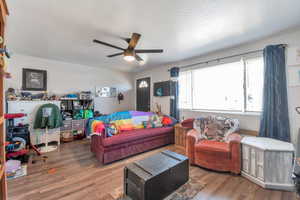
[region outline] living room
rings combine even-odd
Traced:
[[[21,200],[58,199],[142,200],[251,199],[299,199],[300,185],[299,133],[300,129],[300,4],[297,0],[233,1],[138,1],[122,2],[114,0],[108,2],[92,0],[76,2],[66,0],[56,1],[34,1],[0,0],[1,65],[0,144],[0,159],[1,199]]]

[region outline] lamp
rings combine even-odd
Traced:
[[[131,62],[135,60],[135,58],[133,50],[126,49],[128,50],[125,50],[123,55],[124,55],[123,59],[129,62]]]

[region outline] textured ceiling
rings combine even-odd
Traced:
[[[134,71],[189,58],[223,48],[229,47],[261,38],[280,31],[300,25],[300,0],[294,0],[186,0],[93,0],[9,0],[8,5],[10,12],[7,35],[8,39],[8,46],[13,52],[91,66],[111,68],[127,71]],[[119,52],[111,48],[91,43],[94,38],[124,47],[128,45],[119,37],[128,37],[133,32],[141,33],[142,37],[137,48],[162,48],[166,51],[162,54],[140,54],[146,60],[146,64],[142,67],[135,62],[127,63],[120,57],[107,59],[106,55]]]

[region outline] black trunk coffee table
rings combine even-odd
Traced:
[[[166,150],[142,160],[134,162],[125,167],[124,172],[124,193],[128,199],[137,200],[160,200],[166,197],[185,183],[189,180],[189,165],[188,158],[180,154],[170,151]]]

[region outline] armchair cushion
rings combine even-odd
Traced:
[[[215,141],[209,140],[202,140],[196,144],[195,147],[195,151],[197,152],[201,151],[200,152],[207,154],[205,155],[210,155],[218,157],[230,159],[231,154],[229,145],[228,143]]]

